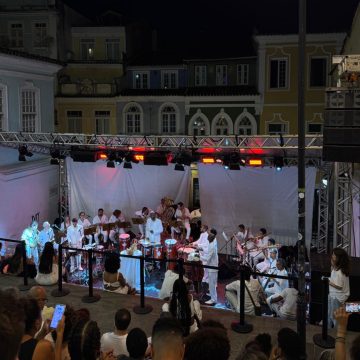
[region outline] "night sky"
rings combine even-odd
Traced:
[[[250,54],[252,47],[251,35],[255,33],[264,34],[284,34],[297,32],[297,14],[298,0],[224,0],[220,1],[190,0],[175,1],[167,0],[66,0],[70,5],[92,18],[106,9],[113,9],[123,14],[128,21],[135,20],[145,21],[158,31],[159,47],[165,50],[176,51],[184,56],[200,55],[198,50],[201,46],[203,53],[216,54],[223,56],[233,56]],[[359,0],[308,0],[308,32],[329,32],[346,31],[350,29],[353,17]]]

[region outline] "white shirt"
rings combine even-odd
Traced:
[[[146,238],[148,238],[151,243],[160,243],[160,235],[163,231],[163,226],[161,220],[157,219],[153,220],[150,218],[148,218],[146,224]]]
[[[83,222],[80,217],[78,220],[78,224],[84,227],[85,228],[89,226],[91,226],[91,222],[86,218],[84,218]]]
[[[36,230],[34,231],[32,227],[27,227],[23,232],[21,238],[21,240],[25,241],[26,246],[33,248],[37,247],[38,241],[38,234],[39,234],[38,230]]]
[[[343,303],[346,301],[350,294],[349,279],[345,274],[343,274],[341,270],[336,270],[332,269],[331,273],[330,282],[331,282],[338,286],[342,288],[341,290],[335,288],[331,286],[329,286],[329,294],[332,298],[336,298],[339,302]]]
[[[68,227],[67,232],[67,239],[69,243],[70,247],[80,248],[82,247],[82,243],[83,235],[84,235],[83,228],[81,225],[77,224],[76,228],[72,225]]]
[[[212,266],[217,267],[218,265],[218,255],[217,242],[216,238],[211,242],[209,242],[208,253],[205,259],[204,259],[206,262],[208,266]],[[216,272],[219,270],[213,269],[208,269],[208,272]]]
[[[248,232],[246,229],[244,232],[238,231],[238,233],[236,235],[237,239],[241,242],[243,242],[247,236]]]
[[[274,293],[277,294],[281,293],[281,292],[287,288],[289,288],[289,283],[287,279],[283,279],[273,278],[269,281],[272,283],[274,283]],[[274,274],[275,275],[284,276],[288,276],[286,269],[280,270],[277,269]],[[276,280],[277,282],[273,281]]]
[[[127,334],[121,336],[117,335],[113,332],[107,332],[109,333],[104,333],[101,338],[101,351],[103,352],[107,352],[113,350],[113,354],[114,356],[118,356],[123,354],[128,356],[129,355],[126,344]]]
[[[183,210],[177,209],[175,213],[175,217],[179,220],[184,222],[185,223],[189,223],[191,216],[191,215],[188,208],[184,207],[184,209]]]
[[[126,221],[125,216],[121,213],[119,217],[114,216],[116,215],[111,215],[110,220],[109,218],[109,223],[114,223],[118,221],[123,222],[125,222]]]
[[[179,278],[179,274],[176,273],[171,270],[167,270],[159,293],[159,297],[160,299],[164,299],[171,296],[173,289],[174,282]],[[187,284],[188,280],[185,276],[184,276],[183,277],[184,280]]]
[[[202,250],[198,251],[200,252],[200,258],[203,262],[203,264],[206,264],[206,260],[205,260],[207,256],[209,246],[208,235],[207,231],[203,232],[202,232],[198,240],[192,243],[193,245],[197,245],[198,247],[202,249]]]
[[[290,317],[296,319],[297,309],[297,301],[298,291],[294,288],[286,288],[279,294],[278,295],[282,297],[284,301],[282,305],[279,309],[280,314],[284,315],[286,317]]]
[[[48,229],[42,229],[39,234],[39,243],[41,248],[43,249],[46,243],[47,242],[51,242],[52,239],[54,239],[54,233],[52,228],[51,227]]]
[[[97,215],[94,217],[93,222],[94,225],[99,224],[106,224],[108,223],[108,219],[106,215],[104,213],[101,218]]]

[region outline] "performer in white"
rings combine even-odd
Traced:
[[[257,264],[256,267],[257,271],[263,273],[267,272],[270,270],[275,271],[276,267],[277,255],[277,249],[275,248],[271,248],[269,252],[266,252],[270,254],[269,255],[264,261]]]
[[[206,259],[207,259],[208,252],[209,246],[208,235],[208,226],[204,224],[201,228],[201,233],[199,239],[196,241],[191,243],[191,245],[198,249],[200,254],[200,260],[202,261],[203,265],[207,265]],[[207,283],[209,282],[208,277],[208,269],[204,267],[204,274],[202,282],[206,282]]]
[[[279,294],[285,289],[289,287],[289,283],[287,279],[283,279],[271,278],[270,279],[265,286],[264,290],[267,296],[269,296],[275,294]],[[276,264],[276,271],[272,274],[282,276],[288,276],[287,269],[286,271],[285,264],[285,260],[281,258],[278,258]]]
[[[115,209],[109,220],[109,223],[114,223],[118,222],[122,223],[126,221],[125,217],[119,209]],[[111,229],[110,232],[109,237],[112,242],[114,242],[115,238],[115,234],[118,233],[122,234],[126,233],[126,232],[124,228],[118,228],[118,230],[114,229]]]
[[[103,240],[105,244],[106,243],[108,239],[108,231],[104,230],[103,231],[102,225],[108,223],[108,219],[106,215],[104,214],[104,210],[101,208],[99,208],[98,211],[98,215],[94,217],[93,222],[94,225],[98,225],[98,230],[96,234],[94,235],[95,237],[95,241],[98,246],[99,242],[99,234],[102,234],[104,238]]]
[[[209,244],[208,253],[205,260],[208,266],[218,267],[218,252],[216,236],[217,232],[215,229],[211,229],[209,233],[208,238]],[[215,305],[217,301],[217,291],[218,269],[208,269],[209,282],[210,300],[206,301],[205,304],[210,305]]]
[[[77,218],[73,218],[72,221],[72,225],[68,228],[67,233],[67,238],[70,247],[82,249],[82,243],[84,235],[82,226],[78,224]],[[70,257],[71,261],[71,267],[70,271],[71,273],[75,271],[77,269],[81,271],[84,269],[81,266],[81,260],[82,256],[81,253],[76,253],[76,255]]]
[[[145,229],[147,218],[149,214],[152,210],[147,207],[143,207],[142,210],[136,211],[134,215],[140,218],[144,219],[145,222],[143,224],[139,224],[139,230],[143,239],[144,235],[145,237]]]
[[[146,226],[146,238],[149,239],[150,243],[153,244],[160,244],[160,235],[163,231],[163,227],[162,223],[160,219],[157,219],[157,216],[155,212],[151,212],[150,214],[150,218],[147,219]]]
[[[40,252],[41,254],[43,250],[46,243],[47,242],[52,242],[55,238],[53,229],[50,227],[50,223],[46,221],[43,224],[43,229],[40,231],[39,236],[39,244]]]
[[[39,255],[38,251],[39,239],[38,222],[34,220],[31,224],[29,228],[28,226],[23,232],[21,238],[21,240],[25,241],[26,253],[27,258],[30,259],[32,258],[36,266],[36,268],[38,268],[39,262]]]
[[[67,215],[64,220],[61,224],[60,229],[62,232],[66,234],[68,227],[71,226],[71,220],[69,215]],[[65,240],[66,242],[66,236],[61,238],[61,242],[62,244]]]
[[[159,219],[162,219],[162,216],[167,207],[166,208],[165,199],[166,198],[162,198],[161,201],[156,210],[156,213]]]
[[[261,228],[259,233],[257,237],[254,239],[256,240],[255,245],[255,250],[251,250],[250,252],[250,256],[254,265],[257,265],[260,260],[264,260],[265,258],[265,250],[268,246],[269,235],[268,237],[266,228]]]
[[[189,239],[191,230],[190,223],[191,215],[188,208],[186,208],[182,202],[178,202],[178,207],[175,213],[175,216],[177,220],[183,222],[184,225],[186,229],[186,240],[188,243]],[[171,232],[173,235],[173,231],[177,231],[175,230],[177,229],[172,227]]]
[[[81,211],[79,214],[78,224],[82,226],[84,229],[92,225],[91,224],[91,223],[86,216],[85,212]],[[87,235],[85,236],[88,241],[89,244],[93,243],[92,242],[92,235]]]

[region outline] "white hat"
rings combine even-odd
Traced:
[[[46,220],[43,224],[43,227],[50,226],[50,223],[47,221]]]

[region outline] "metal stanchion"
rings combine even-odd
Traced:
[[[99,301],[101,297],[100,296],[99,294],[94,294],[93,291],[93,280],[92,261],[93,253],[92,249],[90,249],[87,251],[88,257],[88,262],[89,282],[89,293],[87,296],[83,296],[82,298],[82,302],[87,303],[93,303]]]
[[[181,280],[183,280],[184,272],[184,260],[183,258],[179,258],[177,262],[178,262],[179,278]]]
[[[241,267],[240,270],[240,320],[241,321],[232,323],[231,326],[232,330],[239,333],[248,333],[252,331],[253,329],[253,325],[245,322],[245,306],[244,308],[245,302],[245,275],[244,271],[245,271],[244,267]]]
[[[316,345],[322,348],[328,349],[336,347],[335,346],[335,339],[332,337],[328,335],[328,305],[329,283],[329,279],[325,277],[322,278],[323,282],[323,293],[322,316],[322,333],[320,334],[316,334],[313,336],[313,340]]]
[[[63,288],[62,279],[62,244],[59,244],[58,253],[58,288],[51,291],[51,295],[54,297],[62,297],[68,295],[70,292],[70,290],[66,288]]]
[[[27,264],[26,248],[25,241],[22,241],[22,245],[21,243],[22,248],[22,252],[23,270],[23,285],[19,285],[19,287],[18,287],[20,291],[26,291],[30,289],[30,287],[28,283]]]
[[[148,305],[145,305],[145,289],[144,291],[145,282],[144,275],[145,277],[144,270],[144,266],[145,260],[144,256],[140,256],[142,257],[139,257],[140,263],[140,284],[141,288],[140,299],[140,306],[134,306],[133,311],[137,314],[145,314],[149,313],[153,310],[152,306]]]

